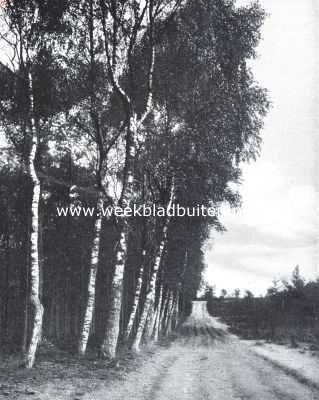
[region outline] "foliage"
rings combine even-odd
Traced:
[[[129,187],[129,200],[137,204],[166,205],[172,186],[175,190],[175,202],[186,207],[201,205],[217,210],[214,217],[176,217],[170,221],[167,240],[158,278],[155,304],[160,302],[160,286],[164,294],[162,302],[165,316],[169,315],[168,294],[172,293],[178,301],[180,313],[187,313],[201,283],[205,266],[203,246],[212,229],[224,230],[216,214],[224,201],[235,207],[240,206],[240,194],[231,190],[231,182],[240,183],[242,162],[257,158],[260,148],[262,123],[268,107],[267,93],[255,82],[246,62],[255,55],[264,13],[258,3],[238,9],[233,1],[209,0],[179,2],[150,0],[146,2],[90,0],[19,1],[11,0],[2,17],[8,31],[0,39],[13,38],[8,44],[16,57],[10,65],[0,64],[0,105],[1,127],[12,146],[10,150],[16,158],[9,169],[1,164],[1,185],[0,264],[7,266],[0,271],[1,293],[1,339],[19,347],[28,332],[28,306],[30,249],[28,243],[30,235],[30,193],[32,186],[25,173],[25,162],[30,151],[30,120],[34,117],[38,140],[35,164],[41,187],[39,255],[41,298],[45,306],[44,333],[60,343],[74,343],[78,337],[87,295],[89,257],[93,240],[94,217],[59,217],[55,211],[58,206],[94,206],[99,192],[103,192],[105,203],[116,203],[118,199],[114,193]],[[121,321],[121,333],[125,330],[141,263],[145,264],[139,307],[144,302],[164,224],[160,218],[150,217],[147,221],[136,218],[125,220],[128,244],[125,264]],[[101,342],[112,301],[110,296],[122,220],[104,219],[102,228],[91,342],[97,345]],[[297,270],[292,284],[303,291],[302,281]],[[207,288],[206,298],[213,298],[212,288]],[[35,103],[30,106],[31,94]]]
[[[268,290],[266,296],[262,297],[254,297],[251,292],[247,291],[243,298],[229,297],[216,298],[211,301],[209,306],[211,313],[222,316],[230,325],[234,332],[247,338],[263,339],[281,342],[287,342],[295,345],[297,341],[305,341],[315,343],[319,343],[319,326],[318,322],[319,300],[319,281],[307,281],[301,276],[298,265],[293,270],[290,280],[274,281],[272,286]]]

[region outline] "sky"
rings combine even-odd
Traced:
[[[262,40],[258,48],[258,59],[250,63],[257,81],[269,91],[272,107],[265,121],[265,126],[262,133],[263,141],[261,156],[258,160],[243,167],[243,182],[239,190],[242,196],[243,206],[237,213],[223,206],[221,220],[228,230],[222,234],[212,232],[206,247],[206,264],[205,280],[216,287],[218,295],[223,287],[230,293],[236,288],[251,290],[256,295],[264,294],[274,279],[289,278],[294,267],[299,264],[302,275],[309,279],[316,278],[319,273],[319,222],[318,169],[319,131],[318,108],[319,78],[316,74],[319,70],[319,6],[316,0],[262,0],[261,3],[268,15],[262,30]],[[245,0],[238,0],[237,4],[242,6],[250,2]]]

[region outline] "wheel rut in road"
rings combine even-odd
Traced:
[[[217,319],[210,316],[207,311],[206,302],[194,302],[192,314],[179,328],[177,339],[166,348],[158,346],[158,350],[135,371],[130,373],[124,380],[103,386],[98,390],[86,395],[85,400],[254,400],[319,400],[319,391],[300,382],[290,375],[275,367],[252,351],[247,345],[236,337],[228,333],[227,326]]]

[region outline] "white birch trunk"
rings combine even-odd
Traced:
[[[143,279],[144,269],[144,260],[143,260],[141,268],[140,268],[138,277],[135,291],[133,304],[129,320],[127,326],[125,334],[125,338],[127,339],[130,335],[132,331],[137,312],[141,293]],[[143,250],[143,259],[145,256],[145,250]]]
[[[160,322],[162,314],[162,307],[163,293],[163,289],[162,285],[161,285],[159,297],[159,300],[156,313],[156,316],[153,329],[153,338],[155,342],[157,342],[159,337],[159,330]]]
[[[99,212],[96,218],[94,228],[94,235],[92,247],[91,251],[90,264],[89,276],[86,307],[83,321],[81,329],[80,336],[78,351],[80,355],[84,355],[86,351],[88,340],[93,318],[95,298],[96,288],[96,279],[98,268],[99,257],[100,247],[100,240],[102,221],[102,214],[103,213]],[[97,205],[99,211],[102,209],[103,203],[102,195],[100,193]]]
[[[166,336],[171,333],[171,327],[173,312],[175,305],[175,301],[173,292],[171,292],[168,307],[166,318],[165,326],[164,330],[165,336]]]
[[[120,322],[122,305],[125,262],[127,251],[128,225],[125,221],[120,234],[120,239],[116,256],[116,262],[112,282],[110,311],[104,338],[100,350],[100,354],[102,358],[113,359],[116,357],[116,350],[120,332]],[[130,118],[130,123],[127,129],[126,148],[126,159],[124,169],[124,175],[122,192],[121,197],[119,202],[120,206],[129,206],[133,195],[133,184],[134,180],[133,167],[133,162],[135,158],[135,137],[137,132],[136,129],[136,114]]]
[[[171,297],[171,293],[170,291],[167,298],[166,309],[166,314],[165,312],[163,316],[162,327],[162,333],[164,337],[166,334],[167,328],[167,324],[169,316],[169,312],[170,312],[172,298]]]
[[[178,309],[179,303],[179,292],[177,292],[174,306],[173,311],[171,323],[171,330],[175,330],[178,325],[178,321],[179,313]]]
[[[149,338],[154,319],[155,313],[153,306],[153,304],[150,305],[149,310],[144,327],[144,331],[142,337],[146,340]]]
[[[144,332],[144,336],[147,341],[152,335],[156,318],[157,310],[155,307],[154,302],[152,302],[149,308],[149,312],[145,328]]]
[[[102,21],[102,26],[105,43],[105,50],[110,80],[113,87],[122,100],[129,123],[127,129],[125,162],[122,192],[120,200],[120,206],[129,206],[133,195],[133,185],[134,179],[133,168],[133,164],[135,157],[135,142],[138,131],[151,111],[153,104],[153,78],[155,51],[155,47],[153,39],[153,25],[150,29],[150,37],[151,57],[148,76],[148,93],[145,111],[142,117],[138,120],[136,112],[133,111],[132,102],[129,96],[121,86],[118,79],[119,74],[117,73],[116,56],[118,52],[118,43],[114,40],[112,51],[109,51],[109,44],[106,21],[107,15],[107,10],[101,1]],[[120,331],[120,319],[122,304],[123,291],[124,269],[127,247],[128,226],[124,226],[120,235],[120,242],[116,257],[115,269],[112,284],[111,301],[109,319],[100,351],[102,357],[115,358],[116,354],[116,349]],[[128,56],[127,65],[129,65],[129,58],[136,42],[136,37],[130,44],[127,52]],[[150,18],[153,24],[154,21],[153,8],[153,1],[148,5],[150,12]],[[143,20],[143,15],[141,19],[135,27],[138,31]],[[147,10],[147,3],[143,10]]]
[[[116,356],[116,351],[118,339],[120,331],[120,320],[122,300],[124,269],[127,246],[127,242],[124,228],[121,233],[117,255],[116,263],[112,283],[111,302],[108,321],[104,338],[101,346],[100,353],[103,358],[114,359]]]
[[[149,289],[147,293],[143,309],[137,331],[133,342],[132,349],[135,351],[139,351],[139,349],[146,322],[148,314],[154,298],[155,291],[155,287],[157,275],[161,261],[163,250],[166,242],[162,239],[157,257],[155,263],[153,272],[151,277]]]
[[[164,225],[162,238],[155,261],[155,262],[148,289],[145,301],[137,331],[133,342],[132,349],[137,352],[139,351],[141,341],[145,326],[146,321],[150,308],[153,303],[155,299],[156,282],[164,250],[165,244],[166,246],[167,232],[170,218],[168,216]],[[174,185],[172,185],[170,197],[168,204],[168,208],[170,208],[173,202],[174,192]]]
[[[159,324],[158,329],[158,336],[161,336],[165,328],[166,314],[168,309],[170,297],[170,294],[168,290],[167,294],[160,316]]]
[[[151,278],[148,292],[147,293],[143,309],[137,331],[133,342],[132,349],[135,351],[139,351],[139,349],[146,322],[149,310],[153,302],[155,291],[155,287],[157,275],[161,261],[163,250],[166,242],[162,239],[157,257],[155,263],[153,272]]]
[[[39,205],[41,189],[35,166],[35,159],[38,146],[38,137],[34,115],[33,83],[31,74],[29,74],[29,96],[31,117],[30,120],[30,127],[32,138],[31,150],[30,151],[28,163],[28,170],[33,186],[31,210],[31,226],[30,249],[30,299],[29,297],[31,312],[31,324],[32,324],[30,340],[28,344],[25,356],[25,364],[26,368],[32,368],[34,364],[36,351],[41,337],[43,316],[43,307],[40,300],[40,277],[39,254],[38,244],[39,228]]]

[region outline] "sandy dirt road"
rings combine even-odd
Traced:
[[[227,333],[227,327],[207,314],[205,302],[194,302],[192,314],[181,328],[179,337],[167,348],[161,348],[137,370],[130,373],[121,380],[102,386],[97,390],[86,394],[82,399],[89,400],[233,400],[237,399],[266,400],[319,400],[319,391],[300,382],[261,358],[252,351],[238,339]]]

